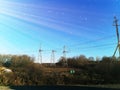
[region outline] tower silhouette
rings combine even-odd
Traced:
[[[120,45],[119,34],[118,27],[119,25],[120,26],[119,24],[118,26],[118,19],[115,17],[114,18],[114,25],[112,25],[116,27],[117,42],[117,45],[115,50],[113,56],[114,57],[118,49],[119,56],[120,58]]]
[[[38,58],[39,63],[43,64],[42,63],[42,52],[43,50],[41,48],[41,44],[40,46]]]
[[[57,51],[53,50],[52,49],[51,56],[51,65],[55,65],[55,52]]]
[[[66,55],[66,53],[69,51],[66,51],[66,46],[64,46],[63,49],[63,66],[68,66]]]

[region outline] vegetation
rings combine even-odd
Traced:
[[[67,65],[68,66],[64,65],[65,59],[64,57],[60,58],[59,62],[56,63],[56,67],[55,65],[51,66],[49,63],[47,66],[43,64],[44,65],[42,65],[38,63],[34,63],[34,58],[26,55],[16,56],[18,55],[0,55],[0,67],[5,67],[10,69],[13,71],[10,73],[1,73],[3,71],[0,71],[0,81],[0,85],[17,85],[15,86],[22,85],[35,85],[33,86],[40,85],[95,85],[116,84],[120,84],[120,63],[119,58],[105,57],[102,58],[98,60],[96,60],[92,57],[87,58],[83,55],[79,55],[81,56],[66,59]]]

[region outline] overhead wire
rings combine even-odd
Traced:
[[[79,47],[78,46],[80,47],[80,45],[85,45],[91,43],[99,42],[106,39],[109,39],[115,36],[116,35],[111,35],[107,36],[96,39],[84,42],[76,44],[72,44],[66,47],[71,48],[73,49],[71,51],[75,49],[75,47]],[[93,48],[98,47],[103,47],[107,45],[112,45],[116,43],[111,43],[113,44],[109,43],[106,43],[101,45],[97,45],[86,47],[82,47],[79,49],[83,49],[87,48],[85,49],[92,48],[95,47]],[[23,50],[19,52],[24,52],[24,53],[27,52],[36,52],[38,50],[31,51],[33,50],[26,51],[28,50],[24,51]],[[60,48],[55,48],[54,50],[58,51],[62,51],[64,49]],[[46,50],[48,49],[44,50],[46,52],[51,52],[53,50],[51,49]],[[15,28],[8,26],[7,27],[13,28],[11,29],[13,29]],[[20,51],[16,51],[18,52]],[[4,25],[6,26],[5,24]]]

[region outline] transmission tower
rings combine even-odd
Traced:
[[[66,53],[69,51],[66,51],[66,46],[64,46],[63,49],[63,57],[64,61],[63,59],[64,63],[64,67],[65,66],[69,65],[67,63]]]
[[[53,50],[52,49],[51,58],[51,64],[53,65],[54,64],[55,66],[55,52],[57,51]]]
[[[42,47],[40,46],[38,58],[39,63],[43,64],[42,63],[42,51],[44,51],[40,48]]]
[[[120,58],[120,45],[119,34],[118,27],[119,25],[120,26],[119,24],[118,26],[118,19],[115,17],[114,18],[114,25],[112,25],[116,27],[116,32],[117,38],[118,42],[117,40],[117,45],[115,50],[113,56],[114,57],[118,49],[119,55]]]

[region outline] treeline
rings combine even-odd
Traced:
[[[6,73],[0,74],[0,85],[40,85],[42,80],[42,72],[41,68],[42,69],[40,65],[39,64],[35,64],[34,62],[34,58],[32,57],[30,57],[26,55],[19,56],[15,55],[1,55],[0,58],[0,63],[1,67],[6,67],[12,70],[12,73]]]
[[[68,58],[66,59],[62,57],[56,64],[56,66],[52,64],[52,67],[50,64],[47,66],[43,64],[35,63],[34,60],[35,60],[34,57],[32,57],[25,55],[20,55],[22,56],[16,55],[0,55],[0,68],[3,67],[5,67],[10,69],[13,71],[10,73],[0,73],[0,85],[62,85],[60,84],[69,85],[80,84],[85,85],[96,84],[120,84],[120,63],[119,58],[106,57],[94,59],[93,57],[87,58],[83,55],[77,56],[79,57]],[[59,68],[63,69],[61,70],[63,71],[59,71]],[[67,65],[65,64],[66,62],[67,64]],[[68,70],[63,70],[66,69]]]
[[[101,58],[97,58],[95,61],[93,57],[87,58],[83,55],[82,55],[78,57],[69,58],[67,59],[68,67],[70,68],[74,68],[75,72],[72,77],[73,78],[68,80],[70,80],[71,84],[120,84],[120,58],[112,57],[104,57],[100,59]],[[62,63],[63,60],[64,62],[63,57],[59,62],[59,64]]]

